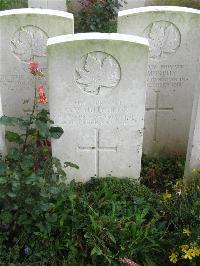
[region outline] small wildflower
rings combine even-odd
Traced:
[[[186,236],[190,236],[191,232],[189,229],[190,228],[183,228],[183,234],[188,235]]]
[[[198,170],[197,172],[197,169],[193,168],[195,169],[192,169],[192,173],[195,174],[197,174]]]
[[[43,104],[47,103],[47,98],[44,91],[44,87],[43,84],[40,83],[38,86],[38,102]]]
[[[29,63],[29,69],[31,74],[36,75],[37,74],[38,62],[35,62],[33,61]]]
[[[175,265],[178,260],[178,254],[174,252],[169,256],[169,260],[173,263],[174,263]]]
[[[172,194],[170,192],[169,194],[167,190],[163,195],[163,197],[164,201],[165,201],[169,200],[172,196]]]
[[[200,247],[196,247],[196,246],[192,248],[193,252],[193,256],[195,257],[196,256],[200,256]]]
[[[127,258],[120,258],[119,261],[120,263],[131,266],[140,266],[140,265],[131,260]]]
[[[176,188],[180,188],[182,184],[183,183],[179,180],[177,180],[175,186]]]
[[[180,196],[182,192],[182,190],[180,189],[178,190],[177,190],[176,194]]]
[[[189,250],[185,250],[184,253],[185,253],[182,257],[185,259],[193,260],[191,259],[194,257],[193,253],[193,249],[187,249]]]
[[[134,205],[138,205],[139,204],[139,200],[135,199],[132,200],[134,201],[132,201]]]
[[[181,248],[182,252],[184,252],[188,250],[189,248],[189,246],[187,245],[182,245]]]
[[[23,250],[25,255],[30,255],[31,251],[29,247],[26,245],[25,245]]]

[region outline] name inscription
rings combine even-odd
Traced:
[[[184,86],[184,85],[189,79],[188,77],[183,74],[187,73],[184,65],[169,65],[161,64],[163,65],[150,64],[148,67],[148,73],[147,71],[148,76],[147,83],[148,88],[156,88],[169,87],[176,88]]]
[[[75,101],[65,108],[65,116],[58,116],[56,119],[56,123],[66,125],[76,126],[83,125],[96,125],[94,126],[109,125],[117,126],[124,125],[135,125],[137,122],[136,116],[134,110],[134,106],[130,104],[125,104],[120,101],[111,104],[99,101],[93,102],[92,104],[79,101]]]

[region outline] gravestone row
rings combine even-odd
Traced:
[[[118,34],[99,34],[82,34],[57,37],[49,39],[48,44],[49,77],[50,93],[50,113],[56,123],[64,128],[65,132],[61,139],[52,142],[54,155],[63,161],[72,161],[80,166],[80,171],[72,170],[68,171],[69,177],[87,180],[92,176],[125,176],[139,178],[140,173],[144,125],[146,69],[148,54],[148,43],[143,38]],[[198,99],[192,111],[195,84],[198,79],[200,55],[199,51],[200,35],[198,28],[200,12],[192,9],[169,7],[152,7],[119,12],[118,32],[137,35],[148,38],[150,45],[149,62],[147,72],[147,95],[145,121],[144,152],[150,154],[162,152],[173,153],[178,151],[183,154],[186,152],[191,118],[192,113],[192,122],[187,160],[192,162],[196,156],[193,147],[197,144],[198,128],[195,121],[198,121]],[[1,50],[0,59],[4,64],[0,69],[0,82],[3,114],[11,116],[18,116],[23,115],[23,111],[29,109],[34,83],[27,69],[28,62],[33,59],[39,61],[41,68],[46,68],[46,42],[49,37],[73,33],[73,16],[68,13],[56,11],[37,9],[24,9],[0,12],[0,22]],[[2,127],[0,138],[0,151],[5,151],[4,131]],[[187,163],[187,169],[191,169],[192,163]],[[23,110],[21,106],[25,102]]]
[[[80,10],[82,6],[81,5],[80,0],[75,0],[67,2],[66,0],[28,0],[28,7],[31,8],[37,8],[52,9],[56,10],[65,11],[67,10],[67,4],[69,5],[69,9],[71,9],[74,11]],[[122,3],[123,7],[121,7],[121,11],[123,9],[128,9],[145,6],[145,0],[124,0],[120,3]]]

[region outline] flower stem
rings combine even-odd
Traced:
[[[29,133],[28,132],[33,121],[34,117],[35,110],[37,105],[37,91],[36,80],[35,78],[35,83],[34,98],[32,111],[31,113],[29,122],[26,129],[26,134],[23,146],[23,152],[25,151],[28,138]]]

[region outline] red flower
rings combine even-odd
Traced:
[[[31,74],[36,75],[37,74],[38,62],[33,62],[35,61],[29,63],[29,69]]]
[[[47,98],[44,91],[44,87],[43,84],[39,83],[41,84],[38,84],[38,102],[44,104],[48,103],[47,102]]]

